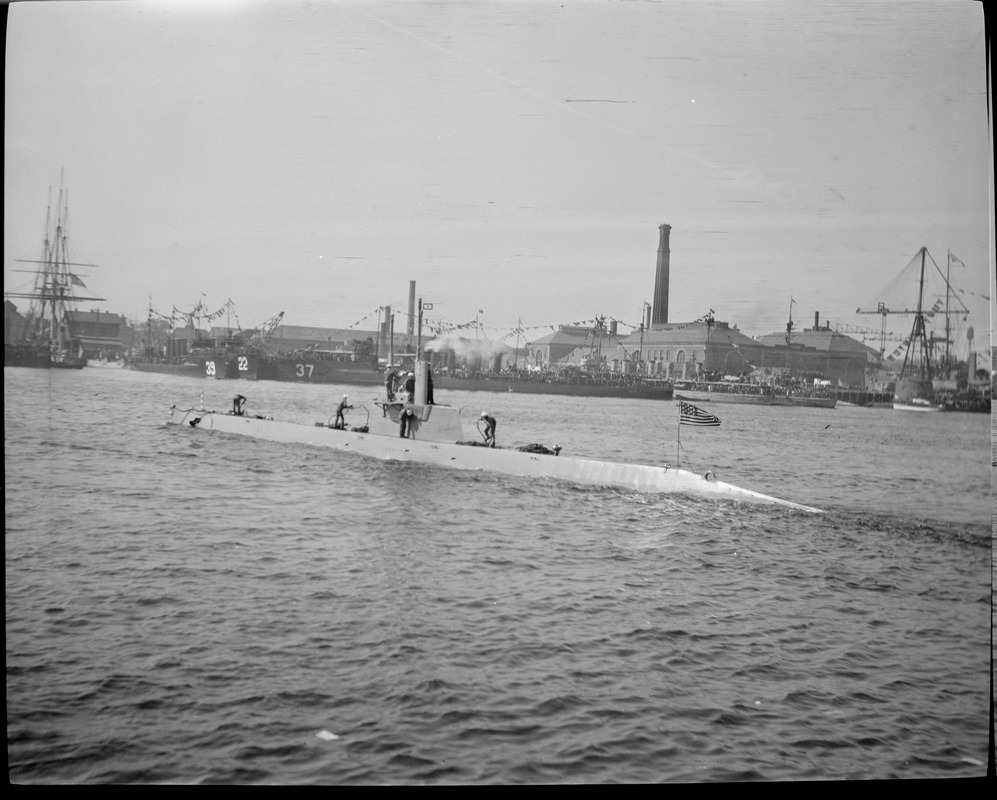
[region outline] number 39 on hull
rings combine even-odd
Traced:
[[[156,361],[142,360],[131,361],[129,367],[137,371],[184,375],[214,379],[225,379],[258,380],[259,357],[255,354],[192,354],[180,359]]]

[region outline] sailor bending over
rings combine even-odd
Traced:
[[[493,448],[497,445],[495,436],[497,424],[495,418],[484,412],[481,413],[480,420],[484,421],[484,430],[483,434],[485,442],[485,446]]]

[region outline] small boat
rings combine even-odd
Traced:
[[[120,359],[96,358],[98,359],[87,359],[87,368],[110,369],[123,369],[125,365],[124,360]]]
[[[42,255],[39,260],[18,260],[36,266],[32,269],[16,271],[34,274],[34,284],[31,292],[5,291],[5,297],[27,298],[30,303],[23,330],[16,341],[5,343],[5,366],[40,368],[82,369],[87,363],[82,344],[75,331],[71,312],[75,303],[81,301],[103,301],[105,298],[79,294],[79,289],[86,289],[85,283],[75,270],[79,267],[97,267],[93,264],[76,263],[70,260],[67,230],[68,206],[68,192],[60,185],[55,218],[53,222],[50,203],[47,213]]]
[[[837,405],[837,397],[818,394],[794,394],[784,391],[780,391],[770,385],[739,382],[682,380],[675,382],[675,399],[702,402],[713,402],[752,405],[833,408]]]
[[[361,425],[347,427],[328,420],[311,425],[275,420],[271,416],[246,413],[239,404],[240,395],[230,411],[172,406],[166,423],[188,429],[243,435],[270,441],[327,448],[381,459],[407,461],[455,469],[488,471],[509,475],[562,480],[578,484],[604,486],[649,493],[675,493],[704,498],[781,506],[811,513],[820,513],[819,509],[791,502],[718,481],[711,470],[702,475],[676,467],[621,463],[560,455],[561,447],[530,444],[513,448],[485,447],[483,442],[466,440],[458,408],[427,402],[428,365],[420,359],[416,364],[416,379],[412,395],[399,399],[388,398],[374,402],[374,409],[360,408],[367,415]]]

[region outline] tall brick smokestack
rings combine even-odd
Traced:
[[[670,262],[670,255],[669,238],[671,226],[666,224],[659,225],[660,238],[658,251],[651,327],[667,324],[668,319],[669,276]]]

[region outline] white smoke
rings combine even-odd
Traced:
[[[424,350],[440,353],[454,352],[457,361],[466,363],[481,359],[483,364],[490,364],[495,357],[500,355],[505,356],[511,355],[513,351],[509,346],[501,342],[484,339],[467,339],[454,334],[446,334],[430,341],[424,345]]]

